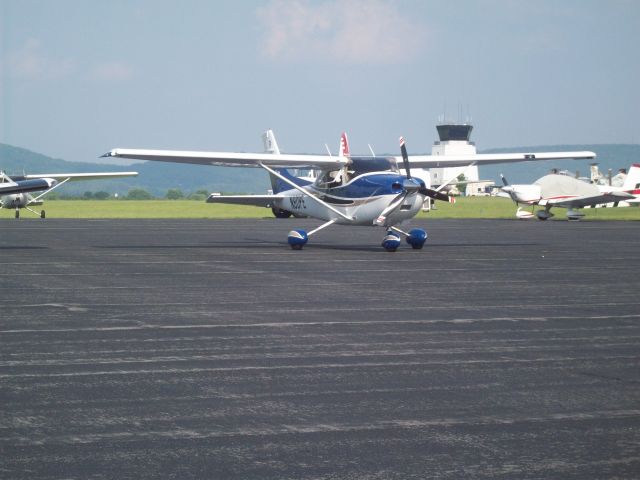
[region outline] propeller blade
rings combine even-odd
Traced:
[[[406,176],[408,179],[411,178],[410,168],[409,161],[404,138],[401,136],[399,139],[400,147],[403,160],[404,168],[406,172]]]
[[[518,203],[516,193],[513,186],[507,185],[503,187],[502,186],[500,190],[508,195],[511,199],[513,201],[517,204]]]
[[[396,196],[392,202],[384,209],[375,221],[375,225],[382,226],[384,225],[388,215],[394,211],[400,206],[407,196],[409,192],[405,190]]]
[[[517,204],[518,204],[515,194],[515,192],[514,187],[511,186],[504,175],[500,173],[501,179],[502,181],[504,186],[500,189],[502,192],[507,193],[510,198]]]
[[[450,203],[455,203],[455,198],[444,193],[439,191],[424,187],[420,187],[420,193],[436,200],[446,201]]]

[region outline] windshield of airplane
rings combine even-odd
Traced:
[[[317,179],[316,184],[325,188],[334,188],[345,184],[354,178],[365,173],[376,172],[398,172],[395,159],[383,157],[352,157],[350,162],[346,168],[327,171],[323,172]]]

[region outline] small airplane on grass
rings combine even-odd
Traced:
[[[272,185],[272,193],[267,195],[238,195],[228,196],[212,194],[206,202],[254,205],[267,207],[285,216],[287,211],[297,216],[312,217],[324,222],[311,231],[293,230],[288,233],[288,243],[292,249],[299,250],[307,243],[309,237],[334,224],[383,227],[386,232],[381,243],[384,249],[394,252],[400,245],[402,236],[413,249],[422,249],[428,233],[421,229],[404,230],[404,225],[420,211],[426,198],[449,201],[450,197],[442,192],[427,187],[424,181],[412,176],[410,168],[448,167],[552,159],[579,158],[595,158],[594,152],[571,152],[488,154],[434,156],[428,155],[408,157],[404,139],[400,138],[401,156],[354,156],[350,154],[346,133],[342,133],[338,155],[296,154],[281,154],[271,130],[263,135],[266,153],[209,152],[131,149],[116,148],[102,156],[145,160],[225,166],[260,167],[269,173]],[[287,169],[312,169],[318,171],[315,180],[294,176]],[[404,174],[398,169],[401,164]]]
[[[43,204],[42,199],[45,195],[58,188],[70,181],[91,180],[97,180],[109,178],[116,178],[132,176],[137,176],[139,172],[103,172],[101,173],[68,173],[46,174],[34,174],[10,177],[3,173],[0,173],[0,208],[9,209],[15,209],[15,218],[20,218],[20,209],[25,209],[45,219],[45,209],[38,213],[29,207]],[[34,198],[30,193],[35,191],[42,191],[44,192]]]
[[[635,164],[631,166],[622,187],[616,187],[592,184],[567,175],[555,173],[543,176],[532,184],[510,185],[505,177],[501,175],[504,186],[500,190],[505,193],[518,205],[532,205],[532,211],[523,210],[520,206],[516,213],[517,218],[526,219],[536,217],[540,220],[547,220],[555,215],[550,211],[552,207],[559,207],[568,209],[566,215],[569,220],[578,220],[585,215],[578,209],[593,207],[598,205],[612,203],[615,207],[621,202],[636,203],[640,202],[640,164]],[[544,210],[533,211],[536,205],[543,206]]]

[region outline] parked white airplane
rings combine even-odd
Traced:
[[[518,205],[532,205],[532,211],[530,212],[519,207],[515,216],[525,219],[536,217],[541,220],[546,220],[554,216],[550,211],[552,207],[567,208],[567,216],[569,220],[578,220],[585,215],[578,209],[609,203],[615,206],[620,202],[638,203],[640,199],[640,164],[635,164],[631,167],[622,187],[614,187],[606,185],[597,185],[586,182],[567,175],[555,173],[543,176],[532,184],[510,185],[502,175],[504,185],[501,189]],[[544,210],[533,211],[534,205],[545,206]]]
[[[102,156],[146,160],[227,166],[259,167],[271,174],[273,193],[268,195],[245,195],[231,196],[211,195],[207,201],[213,203],[231,203],[263,206],[293,213],[297,216],[313,217],[325,221],[312,231],[294,230],[288,233],[288,243],[294,249],[300,249],[307,243],[308,237],[333,224],[377,226],[387,229],[382,244],[387,251],[395,251],[401,243],[401,235],[415,250],[423,247],[428,234],[420,228],[407,232],[399,227],[419,213],[426,197],[449,200],[448,195],[426,187],[424,181],[412,177],[411,168],[420,168],[476,165],[537,160],[576,158],[595,158],[594,152],[560,152],[431,156],[431,155],[408,157],[403,139],[400,140],[402,157],[352,156],[349,151],[346,133],[341,136],[340,152],[337,156],[312,154],[300,155],[279,153],[272,131],[267,131],[265,144],[267,153],[206,152],[129,149],[116,148]],[[320,171],[314,182],[291,175],[287,168],[309,168]],[[405,175],[399,173],[398,162],[402,162]]]
[[[28,207],[42,204],[42,198],[48,193],[70,181],[91,180],[96,180],[108,178],[115,178],[133,176],[137,176],[139,172],[103,172],[101,173],[67,173],[45,174],[34,174],[9,177],[5,174],[0,175],[0,208],[11,209],[15,209],[15,218],[19,218],[20,214],[19,211],[23,208],[45,219],[45,211],[43,210],[39,213]],[[12,190],[6,185],[19,184],[27,185],[29,181],[32,186],[29,190]],[[44,192],[34,198],[28,192],[45,190]],[[2,187],[4,184],[6,188]]]

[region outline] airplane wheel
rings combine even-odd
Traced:
[[[305,231],[301,230],[291,230],[288,235],[288,243],[293,250],[301,250],[308,240],[308,237]]]
[[[45,212],[43,209],[40,214],[40,218],[44,219],[46,215],[45,216]]]
[[[425,242],[427,238],[427,232],[421,229],[412,229],[409,234],[406,238],[407,243],[412,246],[413,249],[422,249]]]
[[[15,218],[18,219],[20,218],[20,214],[19,210],[16,210],[15,213]]]
[[[272,210],[273,213],[276,218],[289,218],[292,214],[292,213],[286,210],[273,207]]]
[[[382,246],[386,251],[391,252],[395,252],[400,245],[401,241],[400,237],[394,233],[388,232],[386,236],[384,237],[382,242]]]

